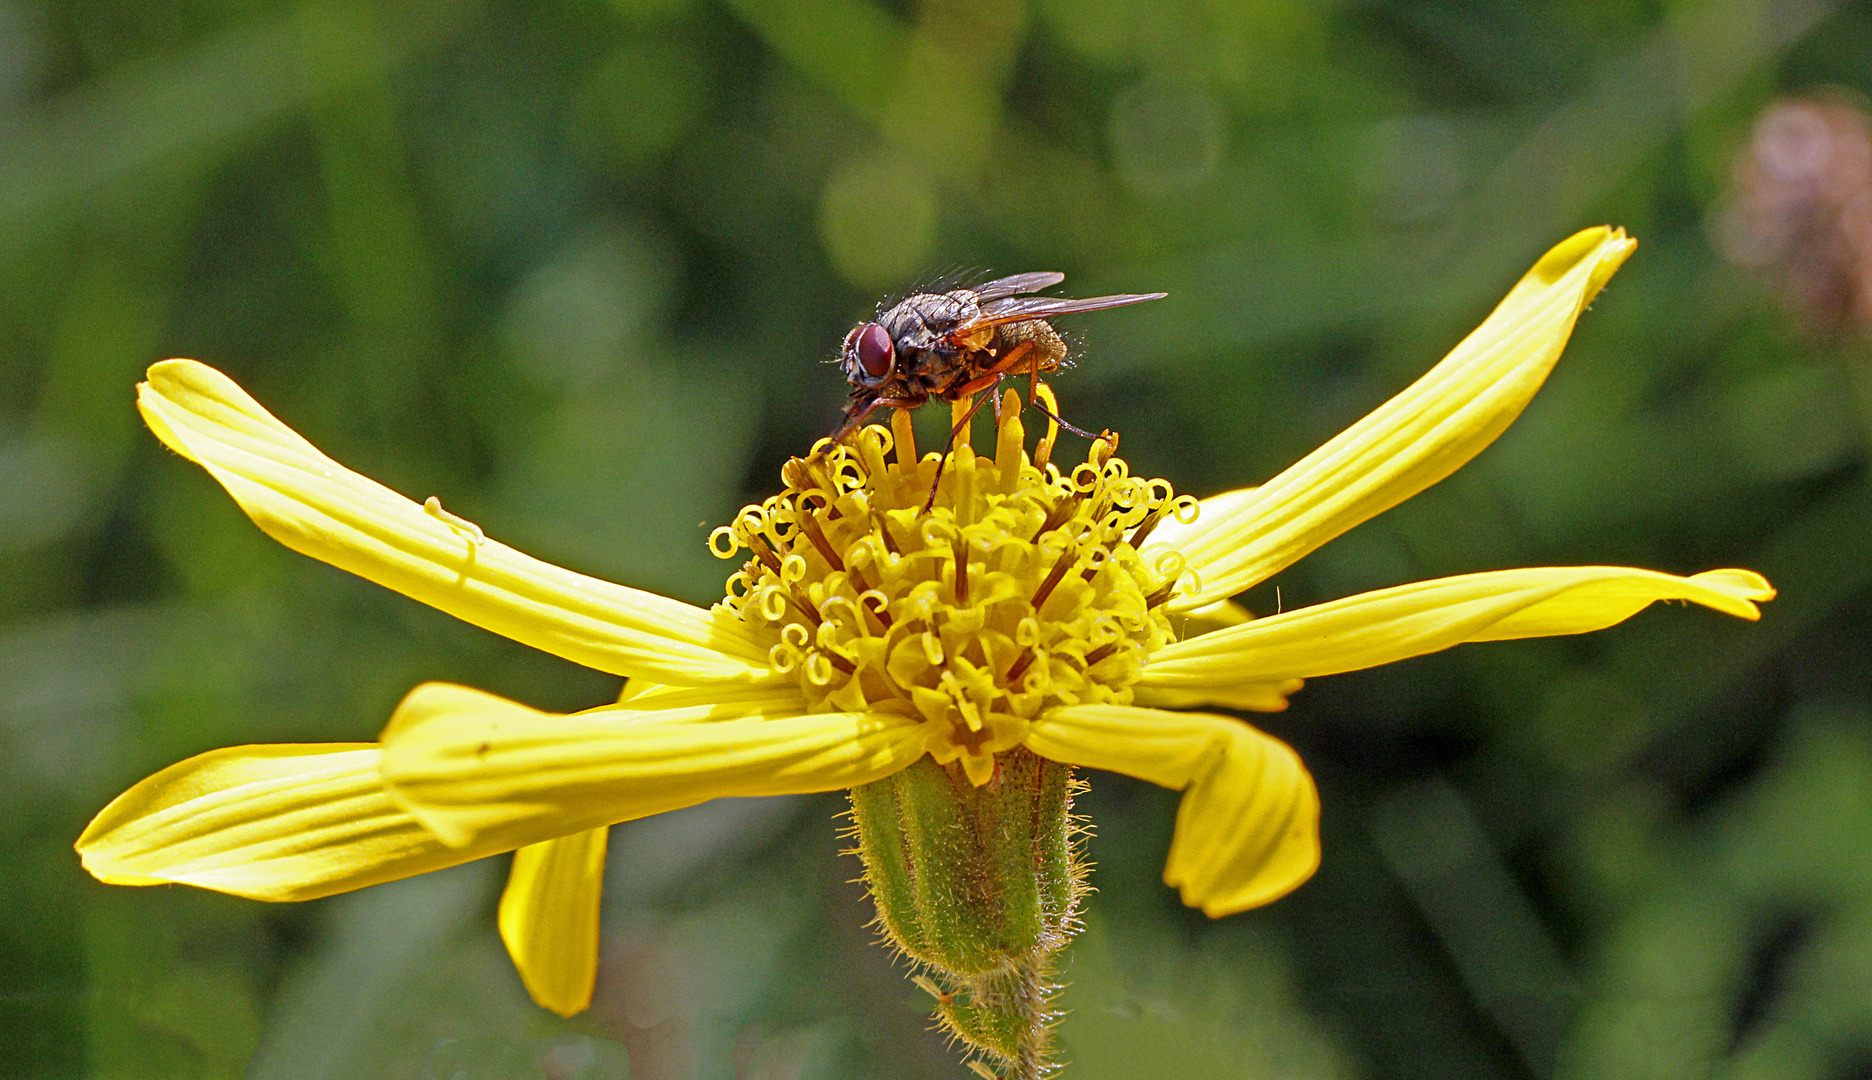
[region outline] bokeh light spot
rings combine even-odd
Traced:
[[[628,366],[630,346],[652,330],[661,316],[670,283],[664,269],[671,260],[635,231],[616,223],[599,226],[577,238],[523,280],[512,297],[502,329],[503,343],[520,367],[545,384],[586,383]]]
[[[655,161],[674,149],[702,114],[709,90],[709,74],[703,58],[691,47],[678,41],[632,43],[612,53],[594,68],[573,100],[570,121],[572,140],[599,163],[630,169]]]
[[[1394,224],[1411,224],[1440,217],[1450,210],[1465,184],[1464,145],[1460,134],[1450,122],[1438,116],[1415,114],[1389,117],[1375,124],[1365,137],[1360,183],[1381,217]]]
[[[820,231],[825,247],[840,275],[853,285],[870,288],[888,286],[919,270],[935,234],[938,210],[937,195],[929,178],[907,162],[882,154],[851,159],[834,170],[827,183],[820,203]]]
[[[1148,195],[1183,190],[1199,186],[1213,174],[1226,146],[1227,124],[1224,109],[1213,93],[1199,83],[1151,76],[1120,93],[1113,101],[1109,129],[1114,162],[1121,178],[1133,188]]]

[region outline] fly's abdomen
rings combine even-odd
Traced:
[[[1032,342],[1033,350],[1031,357],[1012,368],[1010,373],[1023,374],[1031,370],[1044,374],[1057,370],[1063,366],[1068,353],[1067,345],[1056,329],[1043,319],[1034,319],[1021,322],[1006,324],[998,328],[997,352],[1003,356],[1023,342]]]

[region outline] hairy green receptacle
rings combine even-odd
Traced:
[[[1077,850],[1079,827],[1071,813],[1073,795],[1080,786],[1069,766],[1043,759],[1022,748],[999,754],[995,776],[986,786],[974,787],[958,766],[940,766],[927,757],[893,776],[851,791],[853,829],[884,939],[921,966],[916,980],[938,998],[936,1015],[944,1029],[985,1058],[1005,1080],[1034,1080],[1049,1071],[1053,959],[1076,932],[1086,870]]]

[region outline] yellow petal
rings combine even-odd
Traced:
[[[777,686],[754,686],[735,684],[723,687],[676,688],[657,686],[649,693],[573,715],[602,718],[609,722],[628,723],[646,719],[666,723],[719,721],[754,716],[785,716],[806,712],[806,703],[796,684]],[[447,719],[555,716],[475,688],[449,683],[433,682],[419,685],[404,696],[379,736],[379,744],[390,743],[402,730]]]
[[[1288,698],[1302,688],[1302,679],[1286,679],[1266,682],[1245,682],[1222,685],[1196,690],[1139,686],[1134,689],[1134,703],[1143,706],[1177,709],[1204,707],[1218,707],[1260,712],[1280,712],[1288,707]]]
[[[493,846],[446,847],[389,797],[377,771],[381,752],[375,744],[248,745],[212,751],[171,766],[133,786],[98,814],[76,843],[86,869],[103,882],[125,885],[186,884],[261,900],[284,901],[312,899],[450,866],[500,851]]]
[[[303,900],[422,873],[512,849],[518,843],[447,846],[426,829],[389,793],[380,776],[381,745],[373,743],[244,746],[213,751],[174,765],[133,786],[99,813],[77,842],[86,869],[106,883],[131,885],[183,883],[263,900]],[[759,688],[736,685],[717,689],[667,690],[659,695],[656,716],[665,722],[705,722],[722,718],[804,710],[797,687]],[[425,684],[406,697],[390,724],[462,710],[477,715],[491,701],[516,709],[521,707],[475,690],[446,684]],[[634,710],[621,706],[614,711],[620,721],[632,718]]]
[[[1292,467],[1252,492],[1231,492],[1206,501],[1192,526],[1164,525],[1153,534],[1151,547],[1174,545],[1202,581],[1202,593],[1175,597],[1169,606],[1181,611],[1245,590],[1361,522],[1401,502],[1455,471],[1490,443],[1520,414],[1557,360],[1579,314],[1636,245],[1619,230],[1601,227],[1580,232],[1552,249],[1522,279],[1482,325],[1417,382]]]
[[[534,1002],[562,1016],[571,1016],[588,1008],[594,987],[599,951],[599,914],[609,829],[597,828],[516,849],[497,918],[500,934]]]
[[[1311,876],[1319,864],[1319,802],[1315,785],[1294,751],[1284,743],[1241,722],[1223,717],[1114,706],[1077,706],[1052,710],[1032,725],[1025,745],[1039,755],[1057,761],[1118,772],[1185,792],[1164,876],[1167,885],[1178,888],[1185,903],[1217,918],[1264,904],[1283,896]]]
[[[1366,668],[1444,649],[1463,642],[1581,633],[1612,626],[1659,600],[1689,600],[1744,619],[1760,617],[1754,602],[1773,598],[1774,591],[1761,576],[1742,570],[1717,570],[1685,578],[1641,569],[1591,566],[1519,569],[1442,578],[1358,595],[1266,618],[1165,646],[1151,656],[1139,688],[1195,691],[1250,682],[1310,677]]]
[[[448,843],[477,846],[492,843],[513,847],[728,796],[748,796],[825,791],[871,782],[907,766],[923,753],[927,725],[891,714],[762,715],[737,704],[742,718],[724,719],[701,704],[671,705],[672,695],[658,695],[572,715],[552,715],[481,693],[451,687],[437,698],[439,708],[415,693],[384,733],[383,775],[398,800]]]
[[[536,560],[481,536],[478,529],[439,510],[433,512],[339,465],[268,413],[224,374],[191,360],[169,360],[152,366],[137,401],[149,427],[172,449],[205,467],[262,529],[281,543],[497,633],[599,670],[682,685],[774,678],[766,661],[768,646],[736,619],[656,595],[594,579]]]
[[[1214,630],[1245,623],[1251,620],[1253,616],[1246,608],[1232,600],[1225,599],[1172,615],[1170,621],[1175,637],[1179,640],[1197,636]]]
[[[1160,546],[1181,551],[1196,547],[1200,539],[1211,534],[1220,522],[1254,505],[1260,487],[1246,487],[1225,492],[1199,500],[1199,512],[1194,520],[1186,524],[1173,517],[1166,517],[1151,533],[1147,547],[1155,548]],[[1206,603],[1216,602],[1212,596]],[[1205,596],[1212,591],[1205,589]]]

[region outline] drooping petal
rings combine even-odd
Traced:
[[[1050,711],[1033,723],[1025,744],[1037,754],[1056,761],[1118,772],[1184,791],[1164,876],[1165,883],[1178,888],[1185,903],[1217,918],[1273,901],[1310,878],[1320,862],[1318,790],[1295,752],[1284,743],[1237,720],[1224,717],[1115,706],[1075,706]]]
[[[242,746],[212,751],[171,766],[133,786],[99,813],[76,842],[85,868],[102,882],[125,885],[186,884],[261,900],[294,901],[330,895],[451,866],[501,851],[499,845],[446,846],[389,797],[377,771],[382,751],[373,743]]]
[[[724,797],[827,791],[869,782],[905,767],[923,753],[928,725],[892,713],[775,715],[743,710],[740,719],[711,718],[705,705],[667,707],[671,695],[650,695],[638,709],[634,701],[571,715],[551,715],[480,692],[452,688],[435,696],[441,707],[413,693],[385,731],[382,773],[398,800],[449,844],[517,846]]]
[[[731,616],[567,571],[486,539],[464,522],[433,512],[334,462],[266,411],[224,374],[191,360],[169,360],[152,366],[137,401],[149,427],[172,449],[205,467],[264,531],[287,546],[412,597],[486,629],[599,670],[682,685],[772,678],[766,657],[769,646]]]
[[[599,915],[609,829],[600,827],[516,849],[497,917],[500,934],[530,995],[539,1005],[565,1017],[588,1008],[595,983],[599,948]]]
[[[1195,691],[1250,682],[1312,677],[1372,667],[1468,642],[1582,633],[1615,625],[1658,600],[1687,600],[1748,620],[1760,617],[1755,602],[1773,598],[1774,591],[1761,576],[1744,570],[1716,570],[1685,578],[1642,569],[1588,566],[1517,569],[1436,579],[1358,595],[1273,616],[1168,645],[1152,656],[1139,688]]]
[[[1153,533],[1151,546],[1174,545],[1202,581],[1202,593],[1172,599],[1173,610],[1198,606],[1245,590],[1361,522],[1401,502],[1455,471],[1493,441],[1520,413],[1552,369],[1580,313],[1636,245],[1619,230],[1601,227],[1580,232],[1552,249],[1520,281],[1483,324],[1422,378],[1347,430],[1259,488],[1228,493],[1205,501],[1194,525],[1166,524]]]

